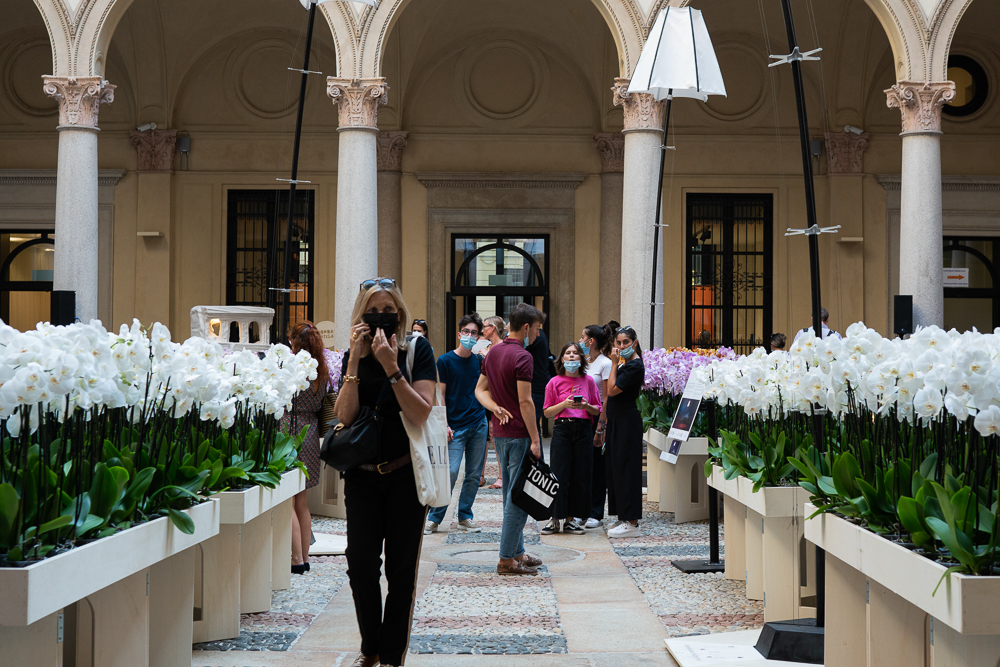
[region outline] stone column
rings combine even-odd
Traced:
[[[328,77],[328,93],[339,108],[339,140],[335,269],[334,340],[336,349],[345,349],[349,343],[350,319],[361,281],[378,276],[377,155],[377,107],[386,104],[388,87],[382,77],[353,79]]]
[[[76,315],[83,323],[98,317],[98,174],[97,143],[99,104],[113,102],[115,87],[99,76],[87,77],[42,76],[44,93],[56,99],[59,106],[59,134],[55,223],[54,290],[76,291]]]
[[[130,143],[136,148],[137,166],[137,209],[138,231],[159,233],[160,237],[147,235],[136,239],[135,304],[135,316],[148,325],[157,321],[170,323],[171,309],[170,288],[172,281],[170,255],[172,239],[172,210],[171,183],[177,130],[152,130],[141,132],[133,129],[130,133]]]
[[[949,81],[920,83],[903,81],[886,90],[888,107],[900,108],[902,119],[902,144],[900,251],[900,293],[913,295],[914,325],[926,326],[934,324],[943,327],[943,276],[942,199],[940,141],[942,107],[955,97],[955,84]]]
[[[655,228],[656,195],[665,106],[651,95],[645,93],[627,94],[629,78],[615,78],[614,105],[624,107],[624,130],[625,140],[621,248],[621,288],[620,323],[634,327],[644,350],[649,346],[650,305],[653,264],[652,250]]]
[[[605,324],[611,320],[619,320],[621,312],[621,270],[623,182],[625,137],[620,133],[594,134],[597,148],[601,156],[601,202],[599,268],[600,283],[598,311],[600,324]]]
[[[824,255],[828,254],[830,265],[826,275],[837,277],[835,283],[837,287],[837,301],[825,304],[831,311],[831,327],[843,332],[851,323],[865,320],[865,300],[864,241],[850,241],[865,238],[863,187],[863,156],[869,142],[867,133],[859,135],[849,132],[827,132],[825,136],[830,208],[830,224],[842,226],[839,234],[820,241],[829,244],[830,252],[820,249]],[[884,301],[879,305],[884,308]]]
[[[401,286],[402,270],[402,221],[401,198],[401,156],[408,134],[404,130],[403,131],[380,132],[377,138],[378,200],[377,204],[378,222],[378,270],[381,276],[395,279]]]

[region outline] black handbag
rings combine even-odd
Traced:
[[[335,419],[326,433],[320,453],[320,460],[341,472],[346,471],[377,460],[380,434],[380,409],[386,394],[385,382],[375,407],[359,406],[356,418],[350,425],[345,426]]]
[[[518,476],[511,491],[511,500],[520,508],[526,512],[535,520],[543,520],[552,518],[552,505],[557,495],[560,484],[548,466],[543,460],[535,459],[528,448],[525,454]]]

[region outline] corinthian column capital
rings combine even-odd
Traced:
[[[407,143],[408,132],[402,131],[391,131],[387,132],[380,132],[377,137],[377,171],[401,171],[401,154]]]
[[[655,131],[662,132],[664,122],[665,106],[662,102],[656,101],[652,94],[644,93],[635,93],[629,94],[627,90],[631,79],[619,77],[614,80],[615,84],[612,88],[614,106],[623,106],[624,114],[624,133],[636,131]]]
[[[387,103],[387,87],[384,77],[360,78],[355,79],[328,77],[328,93],[339,110],[339,129],[367,129],[377,131],[377,107]]]
[[[858,134],[846,132],[829,132],[825,134],[825,138],[827,157],[827,168],[829,174],[857,174],[862,173],[863,155],[869,144],[868,133]]]
[[[885,91],[887,98],[887,106],[891,108],[899,108],[902,116],[902,134],[917,133],[941,133],[941,111],[943,106],[955,98],[955,85],[952,81],[936,82],[911,82],[901,81]]]
[[[601,157],[602,173],[622,173],[624,170],[624,155],[625,145],[624,136],[620,133],[600,133],[594,135],[596,146],[600,153]]]
[[[150,130],[142,132],[135,130],[130,131],[130,143],[137,149],[137,171],[144,172],[168,172],[172,170],[177,130]]]
[[[98,129],[99,104],[104,103],[111,103],[114,98],[115,85],[109,83],[100,76],[84,77],[65,77],[44,75],[43,80],[43,90],[45,94],[56,99],[59,106],[59,126]]]

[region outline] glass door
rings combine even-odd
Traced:
[[[5,231],[0,234],[0,318],[9,325],[22,331],[34,329],[38,322],[50,320],[50,294],[53,288],[54,254],[54,231],[37,231],[27,232]]]
[[[961,332],[970,330],[974,327],[981,332],[991,332],[1000,325],[1000,285],[997,262],[1000,239],[978,237],[945,237],[943,252],[945,274],[944,303],[944,329],[949,330],[954,328]]]
[[[519,303],[528,302],[547,314],[549,305],[548,273],[549,267],[549,235],[515,237],[475,235],[452,235],[452,272],[451,291],[448,296],[448,326],[446,338],[449,349],[454,347],[457,321],[465,314],[475,312],[482,318],[498,315],[508,320],[511,309]],[[548,334],[547,321],[543,328]]]

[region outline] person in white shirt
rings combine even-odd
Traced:
[[[603,407],[607,400],[608,379],[611,373],[612,363],[606,355],[610,350],[613,331],[611,325],[603,325],[594,324],[584,328],[579,342],[588,360],[586,373],[593,378],[601,394]],[[592,504],[590,516],[586,520],[584,528],[591,529],[600,527],[603,518],[607,487],[604,454],[604,438],[607,418],[602,410],[595,420],[593,444],[592,489]]]
[[[830,329],[828,325],[829,313],[825,307],[821,309],[821,325],[822,333],[821,338],[825,339],[827,337],[832,335],[837,338],[842,338],[841,334],[836,331]],[[800,336],[804,333],[813,331],[813,327],[809,326],[796,333],[795,339],[793,339],[793,347]]]

